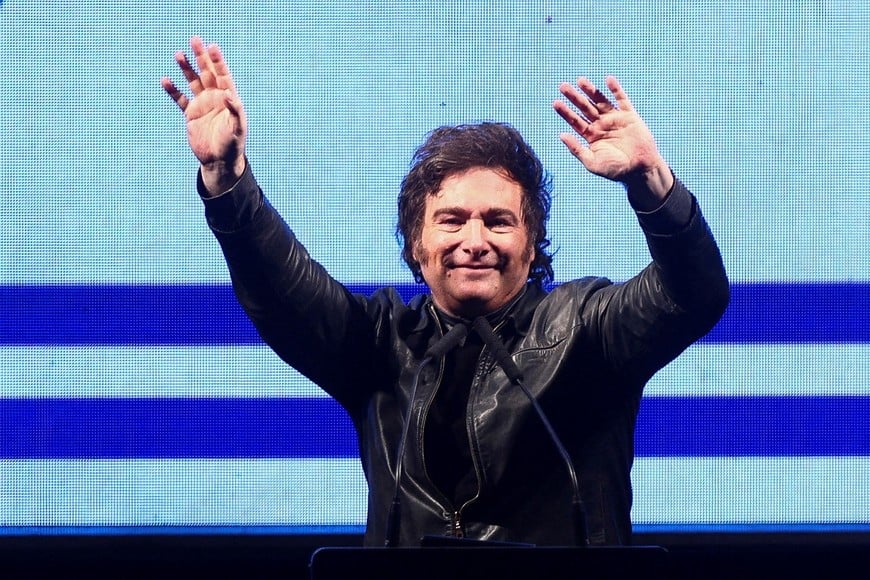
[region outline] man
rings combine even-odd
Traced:
[[[398,229],[406,262],[432,292],[405,304],[393,289],[382,289],[368,297],[351,294],[310,257],[259,189],[245,158],[246,116],[220,48],[191,39],[196,70],[180,51],[175,56],[194,96],[188,98],[167,78],[162,85],[185,114],[190,147],[201,164],[198,185],[209,223],[224,252],[239,301],[274,351],[344,405],[357,429],[361,459],[369,489],[365,545],[418,545],[422,535],[448,536],[550,545],[629,543],[634,426],[643,387],[649,378],[717,323],[730,297],[720,254],[694,199],[661,157],[652,136],[615,78],[606,79],[615,104],[585,78],[559,89],[568,102],[555,101],[554,108],[580,138],[566,132],[560,139],[590,172],[624,184],[654,259],[640,274],[620,285],[601,278],[585,278],[544,290],[552,275],[545,225],[550,205],[549,182],[536,156],[512,127],[495,123],[440,128],[418,150],[400,193]],[[441,357],[426,354],[453,327],[466,328],[474,321],[474,330]],[[571,498],[586,511],[579,535]],[[535,406],[544,413],[563,448],[555,444]],[[497,359],[500,341],[511,355]],[[507,371],[515,363],[523,377]]]

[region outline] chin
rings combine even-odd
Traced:
[[[465,288],[458,291],[453,294],[452,297],[454,303],[482,305],[483,304],[489,303],[497,300],[498,295],[490,289]]]
[[[497,303],[496,297],[489,295],[472,294],[453,296],[451,302],[455,305],[452,309],[453,313],[464,318],[470,319],[494,311],[501,305]]]

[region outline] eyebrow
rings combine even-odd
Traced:
[[[504,218],[509,218],[519,223],[519,218],[511,209],[496,207],[485,209],[481,212],[483,219],[489,219],[501,217]],[[468,209],[461,206],[451,206],[437,209],[432,214],[433,219],[443,216],[463,216],[471,213]]]

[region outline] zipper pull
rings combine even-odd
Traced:
[[[452,520],[451,524],[453,537],[460,538],[464,538],[465,536],[462,525],[461,518],[459,511],[455,511],[452,516]]]

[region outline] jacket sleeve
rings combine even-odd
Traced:
[[[352,294],[311,257],[286,223],[266,199],[248,167],[244,175],[232,190],[218,197],[204,199],[206,218],[224,254],[236,296],[262,338],[281,358],[339,400],[348,393],[342,391],[353,384],[352,377],[371,376],[385,365],[377,365],[375,340],[378,303]]]
[[[648,214],[637,212],[653,261],[636,276],[624,283],[608,286],[598,291],[585,305],[583,314],[584,322],[600,345],[604,358],[615,372],[642,383],[712,329],[722,316],[730,299],[730,290],[720,251],[693,195],[678,179],[662,209]]]

